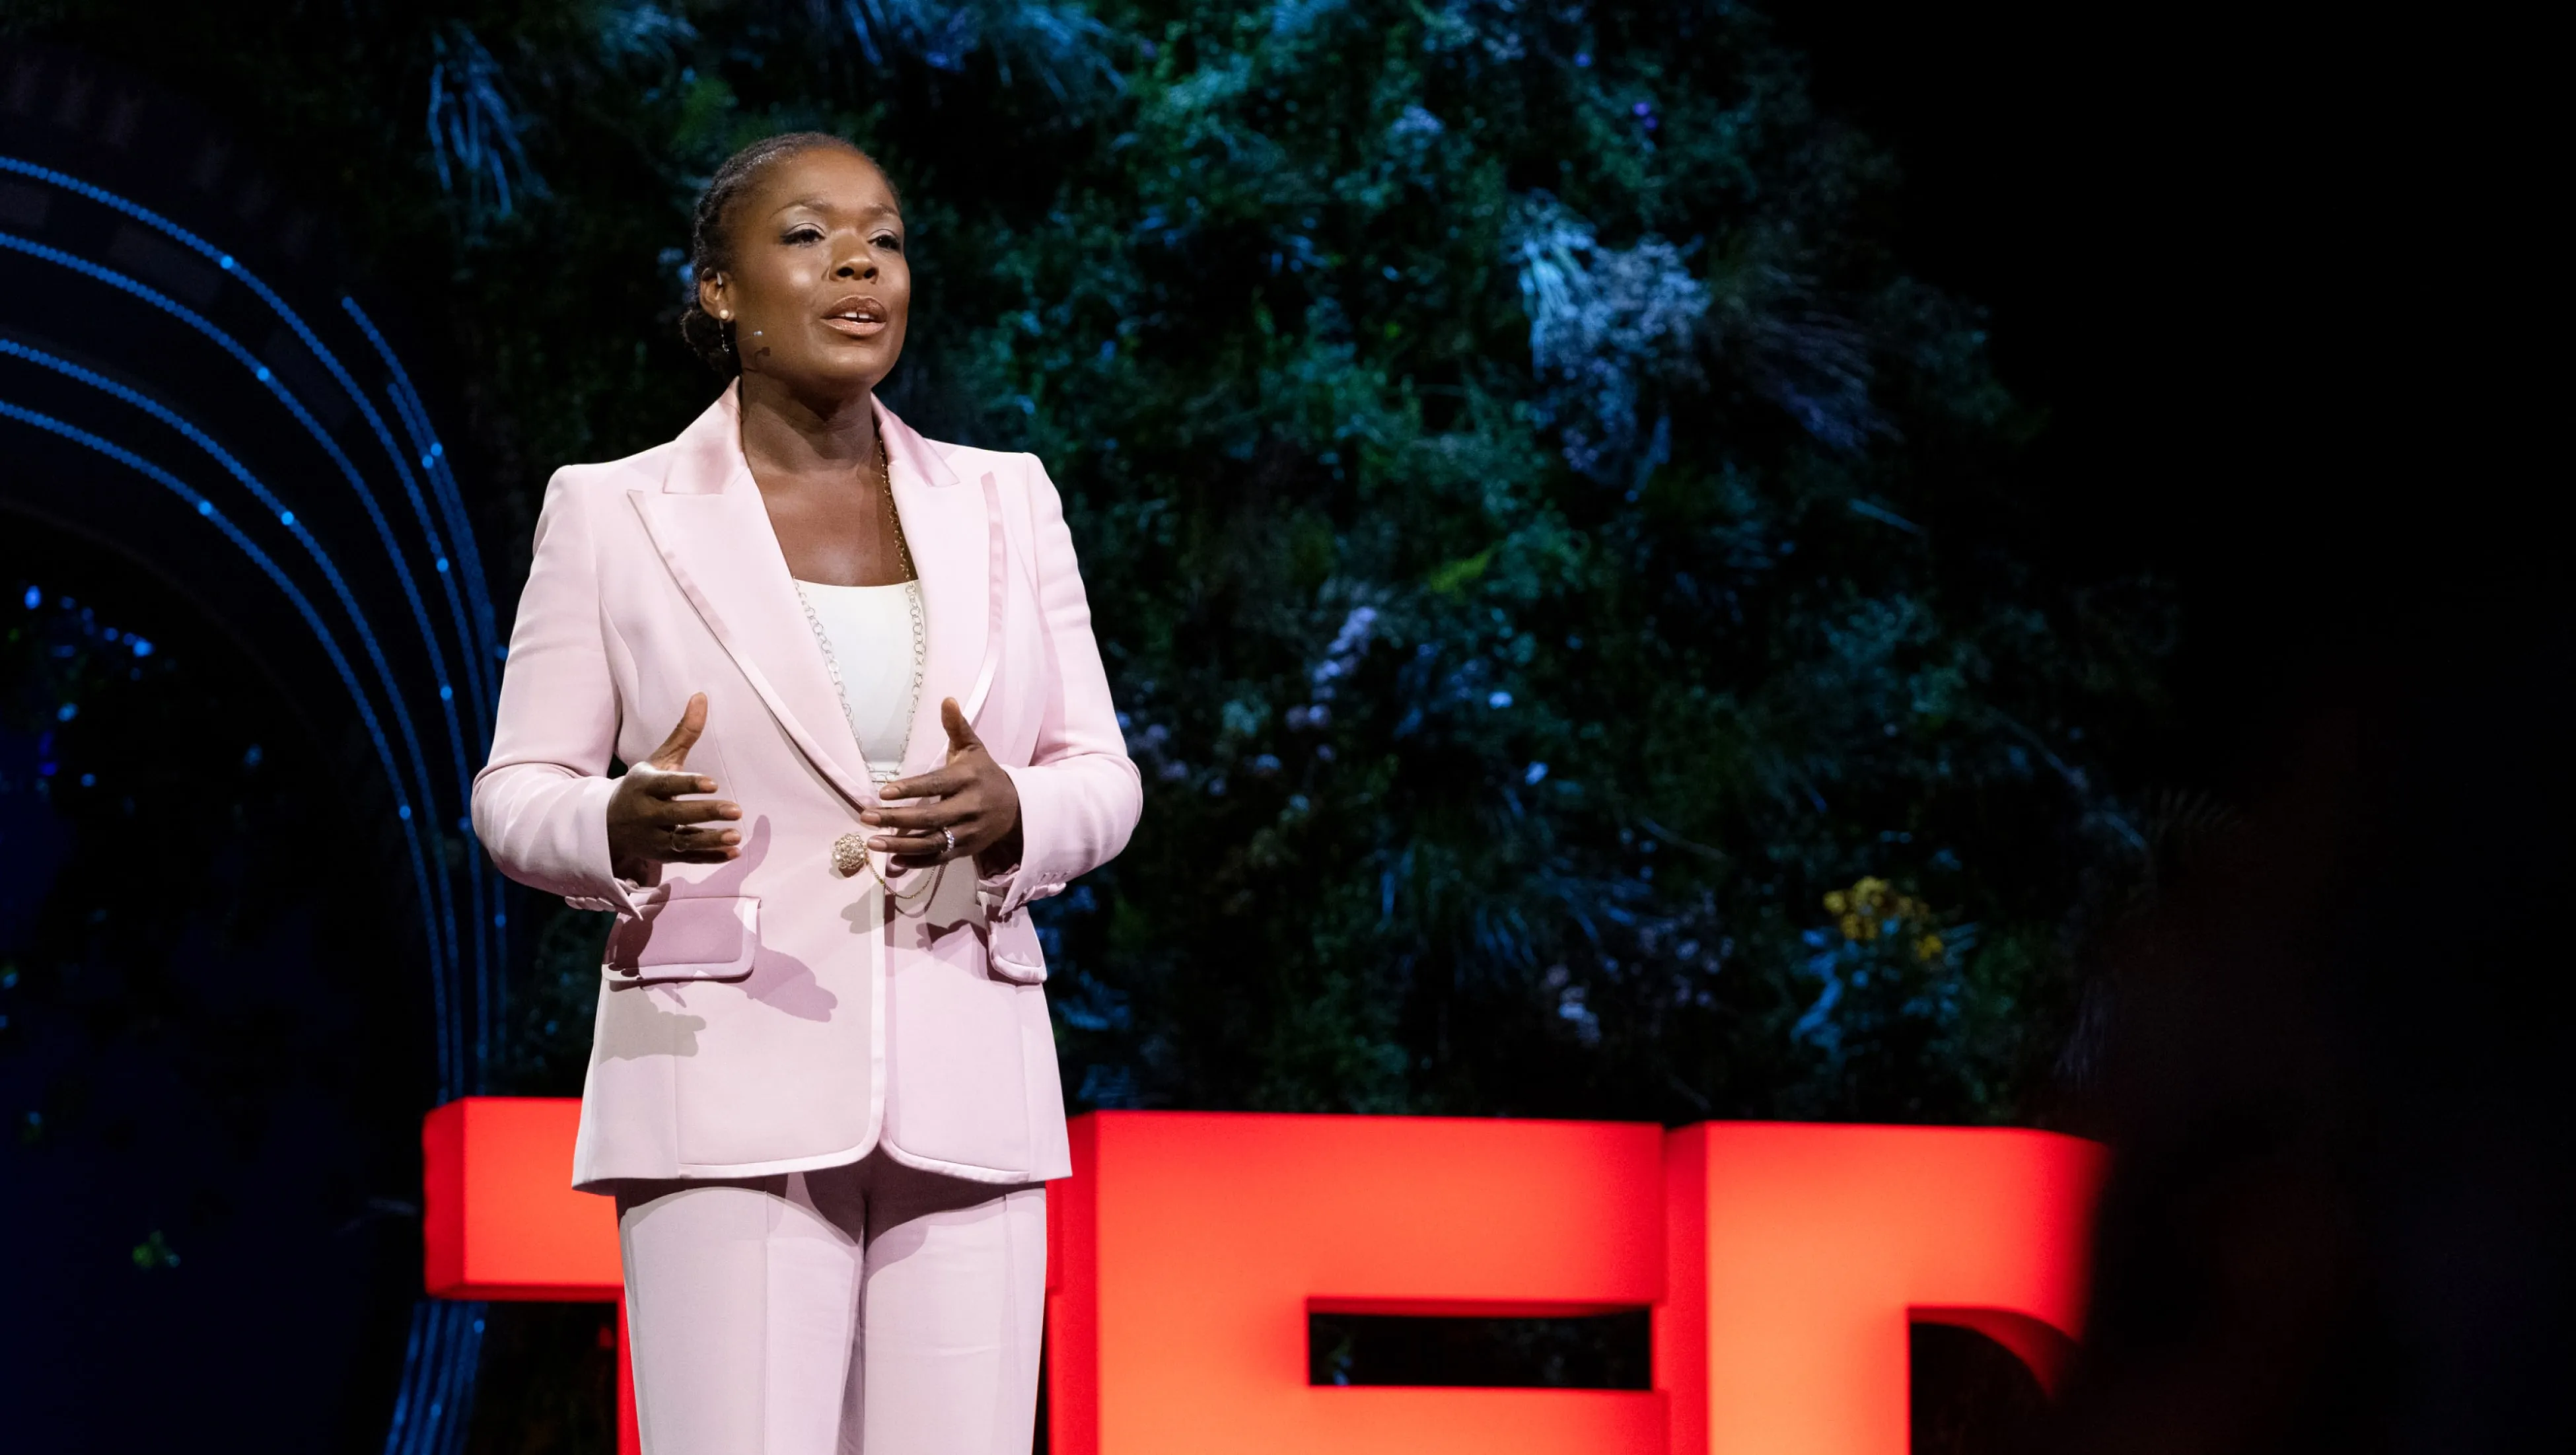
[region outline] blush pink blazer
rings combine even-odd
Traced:
[[[978,882],[972,860],[896,877],[893,913],[870,877],[837,874],[831,848],[877,797],[739,445],[738,395],[731,388],[676,440],[621,461],[561,469],[549,485],[509,652],[492,753],[473,788],[474,829],[505,874],[617,918],[605,958],[573,1174],[577,1187],[635,1178],[751,1176],[847,1163],[877,1148],[912,1166],[998,1183],[1065,1176],[1070,1170],[1041,951],[1025,907],[1121,851],[1142,809],[1139,777],[1123,745],[1059,496],[1036,458],[927,441],[879,405],[895,495],[928,610],[926,678],[903,772],[934,768],[947,750],[938,704],[953,696],[1018,788],[1025,853],[1016,871]],[[611,869],[605,823],[610,761],[649,758],[699,691],[709,695],[708,727],[687,762],[743,807],[743,854],[727,865],[665,865],[653,883],[621,881]]]

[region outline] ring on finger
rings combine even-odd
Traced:
[[[666,830],[670,850],[675,855],[685,852],[681,839],[683,825],[669,825]]]
[[[952,829],[943,826],[941,833],[944,845],[942,855],[942,859],[951,858],[956,854],[957,848],[956,840]]]

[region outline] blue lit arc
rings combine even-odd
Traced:
[[[265,550],[210,500],[174,474],[120,445],[53,417],[0,399],[0,417],[37,428],[88,448],[156,482],[183,501],[241,551],[275,584],[308,626],[343,681],[386,770],[392,771],[392,755],[374,708],[334,634],[308,598]],[[426,903],[430,877],[418,834],[406,835],[414,873]],[[442,986],[438,1010],[443,1023],[447,1016]],[[429,947],[434,958],[440,949],[433,933]],[[0,348],[18,354],[16,347],[0,343]]]
[[[231,356],[283,405],[332,460],[362,503],[405,591],[416,628],[430,650],[442,691],[442,705],[451,742],[457,737],[457,724],[444,661],[394,528],[355,467],[310,412],[248,348],[200,315],[128,275],[6,233],[0,233],[0,251],[18,252],[64,268],[133,296],[180,320]],[[412,770],[409,793],[398,795],[398,815],[408,827],[414,815],[411,801],[434,802],[416,727],[386,664],[380,639],[364,619],[338,571],[305,528],[268,491],[252,487],[283,525],[305,541],[351,612],[362,641],[379,670]],[[431,948],[434,965],[449,961],[458,930],[446,879],[437,875],[422,885],[424,905],[436,905]],[[470,792],[470,768],[461,745],[454,756],[459,783]],[[12,348],[7,353],[47,365],[59,362],[35,350]],[[87,370],[56,369],[84,382],[101,385],[105,382]],[[202,430],[182,424],[192,442],[209,444]],[[405,778],[387,761],[388,780],[401,785]],[[132,403],[142,396],[120,388],[112,392]],[[174,412],[155,408],[156,418],[176,419]],[[451,1031],[441,1017],[440,1035]]]
[[[113,290],[158,310],[226,355],[289,416],[361,507],[383,565],[366,569],[399,587],[395,612],[430,680],[405,680],[341,559],[272,483],[169,402],[45,349],[0,337],[0,354],[95,392],[183,438],[290,537],[325,585],[321,605],[243,524],[173,468],[99,432],[13,401],[0,400],[0,418],[74,444],[151,480],[208,524],[279,590],[337,673],[394,797],[398,830],[419,902],[431,974],[440,1099],[483,1087],[498,1015],[498,977],[505,928],[498,877],[471,844],[465,813],[472,772],[486,752],[503,645],[453,468],[416,389],[382,333],[352,298],[339,305],[387,376],[382,410],[310,323],[237,258],[140,204],[58,170],[0,155],[0,172],[58,189],[150,228],[203,259],[257,300],[310,354],[355,410],[392,469],[400,526],[366,475],[294,387],[223,326],[119,268],[13,233],[0,232],[0,251]],[[419,578],[435,577],[445,620],[435,620]],[[424,690],[436,696],[426,724],[411,703]],[[441,821],[451,822],[466,852],[450,854]]]
[[[380,688],[391,701],[400,701],[393,670],[340,570],[303,522],[263,483],[206,434],[159,402],[71,362],[2,338],[0,355],[23,359],[120,399],[167,425],[212,457],[294,535],[331,585],[340,604],[356,627]],[[48,431],[122,463],[173,491],[245,552],[288,597],[338,671],[390,781],[399,781],[393,752],[373,704],[352,670],[338,641],[306,597],[256,545],[208,499],[167,471],[123,448],[59,420],[0,400],[0,414]],[[442,1065],[450,1058],[447,989],[443,975],[432,982]],[[404,834],[423,904],[431,903],[431,884],[418,833]],[[406,713],[400,716],[416,778],[426,781],[427,771]],[[436,964],[443,950],[434,926],[430,928],[428,952]],[[399,816],[408,822],[408,802]]]

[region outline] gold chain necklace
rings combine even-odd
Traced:
[[[881,430],[876,445],[885,518],[895,540],[905,575],[906,596],[913,630],[913,671],[902,747],[898,750],[895,768],[883,775],[871,774],[880,787],[901,772],[920,703],[926,667],[926,624],[918,575],[893,497],[889,459]],[[833,867],[847,878],[864,868],[895,905],[917,903],[936,889],[937,875],[918,893],[908,897],[897,892],[869,855],[864,833],[843,834],[833,845]],[[862,736],[831,643],[803,583],[792,581],[823,657],[832,684],[856,743]]]

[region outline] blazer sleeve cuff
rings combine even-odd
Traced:
[[[1046,768],[1002,766],[1013,781],[1021,806],[1022,862],[996,875],[978,877],[978,895],[990,919],[1010,918],[1029,902],[1062,893],[1072,875],[1050,861],[1053,842],[1050,836],[1056,817]]]
[[[580,780],[571,809],[577,879],[563,898],[570,907],[615,913],[621,918],[641,918],[642,910],[637,898],[645,886],[618,876],[613,869],[606,824],[606,807],[618,784],[615,778],[597,777]]]
[[[1016,901],[1011,897],[1020,877],[1020,865],[1015,865],[996,874],[977,876],[976,891],[978,901],[987,919],[1003,919],[1016,912],[1023,901]]]

